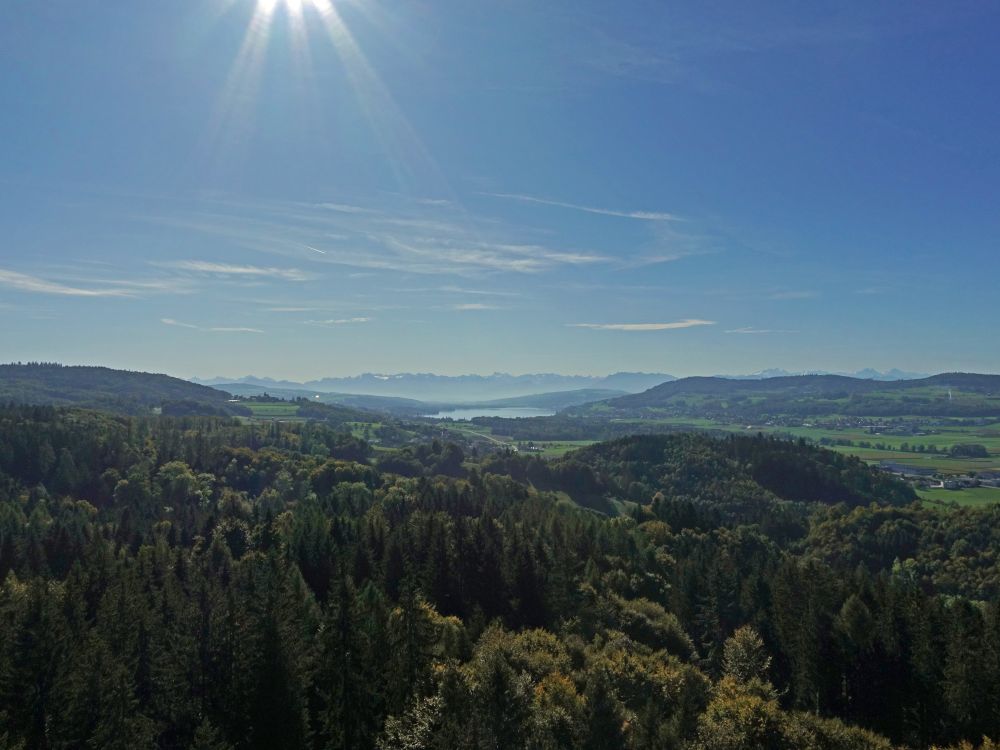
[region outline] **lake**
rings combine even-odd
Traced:
[[[470,407],[445,410],[432,414],[422,415],[429,418],[438,419],[469,420],[475,417],[499,417],[514,418],[551,416],[555,414],[555,410],[525,407]]]

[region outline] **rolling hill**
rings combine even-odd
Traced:
[[[627,391],[608,389],[580,389],[533,394],[478,402],[453,402],[423,401],[407,398],[358,394],[332,393],[299,389],[264,386],[240,382],[212,386],[237,396],[248,397],[267,395],[290,401],[301,399],[326,404],[334,404],[366,411],[388,414],[399,417],[413,417],[457,407],[473,407],[510,408],[525,407],[557,411],[570,407],[626,395]]]
[[[608,400],[588,408],[613,412],[660,411],[676,415],[710,417],[727,414],[735,418],[747,418],[781,414],[803,416],[832,414],[878,416],[902,416],[906,415],[963,417],[1000,415],[1000,376],[968,373],[945,373],[924,378],[889,382],[835,375],[811,375],[779,377],[756,380],[739,380],[717,377],[692,377],[661,384],[644,392]]]
[[[305,399],[325,404],[334,404],[370,412],[386,413],[398,416],[413,416],[425,413],[431,408],[426,403],[413,399],[383,396],[321,392],[298,388],[267,387],[248,383],[237,382],[212,386],[212,387],[237,396],[246,397],[268,395],[288,401]]]
[[[230,394],[166,375],[87,366],[67,366],[56,364],[0,364],[0,402],[38,405],[79,406],[129,414],[146,414],[158,409],[167,414],[237,415],[250,413],[244,408],[229,402]]]
[[[549,373],[514,375],[503,373],[495,373],[488,375],[441,375],[429,373],[364,374],[350,377],[331,377],[302,382],[248,376],[239,378],[190,379],[199,384],[226,388],[233,387],[236,383],[263,387],[273,394],[276,389],[311,391],[310,397],[318,393],[332,393],[414,399],[427,402],[454,404],[480,403],[501,399],[528,396],[543,393],[583,389],[601,389],[637,393],[664,382],[674,380],[674,376],[658,373],[617,372],[606,376],[565,375]]]

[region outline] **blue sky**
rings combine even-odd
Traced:
[[[1000,5],[993,3],[708,3],[491,0],[174,0],[158,3],[12,0],[0,7],[0,359],[92,363],[190,376],[257,374],[299,379],[373,371],[606,373],[623,369],[698,374],[784,369],[999,370],[1000,180]]]

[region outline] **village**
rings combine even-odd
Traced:
[[[894,475],[911,483],[921,489],[937,489],[956,490],[980,487],[1000,488],[1000,471],[970,472],[966,474],[954,475],[942,475],[934,468],[912,466],[889,460],[884,460],[879,463],[879,468],[883,471]]]

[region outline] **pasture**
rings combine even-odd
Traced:
[[[299,408],[298,404],[286,402],[261,402],[245,401],[240,404],[250,409],[253,414],[254,418],[267,420],[296,418]]]
[[[977,487],[957,490],[933,489],[919,490],[918,494],[922,499],[934,504],[949,505],[954,502],[961,506],[981,507],[1000,503],[1000,488]]]

